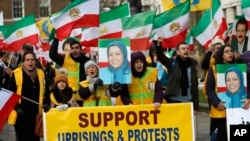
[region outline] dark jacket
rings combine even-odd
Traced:
[[[72,98],[73,96],[74,98],[74,94],[73,91],[71,87],[66,87],[62,92],[61,94],[56,86],[52,91],[52,93],[51,93],[54,97],[57,103],[58,103],[67,104],[68,104],[70,108],[71,105],[69,103]],[[57,106],[60,106],[58,105],[56,105],[56,103],[54,103],[55,105],[54,104],[54,108]],[[54,102],[52,101],[51,101],[52,103]]]
[[[166,87],[165,94],[167,96],[173,96],[179,94],[181,89],[180,83],[181,79],[181,70],[179,65],[178,62],[165,56],[162,50],[162,46],[158,46],[156,47],[158,60],[169,70],[169,76],[167,88]],[[194,105],[194,110],[198,110],[199,108],[199,98],[198,89],[198,85],[197,68],[196,70],[197,63],[196,61],[190,58],[191,60],[191,92],[190,92],[192,96],[191,102],[192,101]]]
[[[212,67],[211,67],[208,72],[207,78],[206,82],[210,82],[206,84],[206,93],[208,97],[208,99],[210,103],[211,104],[215,107],[217,107],[217,106],[221,101],[218,97],[216,91],[215,92],[216,86],[216,81],[218,80],[215,80],[214,71]]]
[[[40,87],[38,77],[37,78],[33,83],[31,79],[23,70],[22,96],[30,99],[34,101],[39,101],[39,93]],[[24,114],[23,115],[18,117],[17,119],[17,123],[18,122],[35,123],[36,115],[38,112],[38,104],[36,104],[22,98],[21,99],[21,105],[19,102],[18,107],[20,107],[22,109]],[[13,74],[10,78],[9,82],[9,86],[8,89],[14,92],[18,91],[17,90],[17,87],[15,75]],[[48,86],[45,86],[45,90],[43,104],[51,105],[50,104],[50,95],[49,97],[50,91]]]
[[[153,56],[154,58],[153,53],[156,53],[156,47],[154,43],[153,42],[149,49],[149,56],[151,60],[151,61],[152,62],[148,63],[148,67],[156,67],[156,63],[154,61]]]
[[[8,86],[8,82],[10,78],[10,76],[6,73],[5,68],[3,65],[2,66],[0,62],[0,87],[7,88]]]
[[[238,51],[238,40],[236,39],[232,39],[231,44],[232,50],[234,51]],[[248,39],[248,37],[246,37],[244,43],[243,49],[242,52],[243,52],[247,51]]]
[[[203,60],[201,61],[201,65],[202,69],[207,70],[209,69],[211,56],[212,56],[212,51],[208,51],[204,56]]]

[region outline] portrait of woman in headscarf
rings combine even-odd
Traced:
[[[99,76],[104,82],[104,84],[113,84],[116,82],[118,82],[122,84],[127,84],[131,82],[131,70],[128,58],[128,53],[126,45],[121,41],[117,40],[109,43],[107,47],[107,59],[109,64],[107,67],[101,68],[100,69],[100,76]]]
[[[219,98],[223,101],[225,107],[228,108],[242,108],[244,105],[246,98],[247,100],[247,95],[246,88],[244,84],[244,79],[243,72],[237,67],[231,67],[227,69],[225,73],[225,79],[226,91],[224,92],[218,93]]]

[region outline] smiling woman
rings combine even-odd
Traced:
[[[247,97],[247,93],[244,84],[244,80],[243,73],[239,68],[235,67],[231,67],[227,69],[225,73],[225,80],[226,88],[227,88],[226,92],[218,93],[218,97],[223,101],[225,107],[228,108],[242,108]]]
[[[127,48],[125,44],[123,42],[119,41],[113,41],[108,45],[107,50],[107,57],[109,64],[109,66],[100,69],[100,77],[104,80],[104,84],[113,84],[114,82],[118,82],[122,84],[127,84],[131,82],[131,72],[129,62],[127,58],[128,58]]]

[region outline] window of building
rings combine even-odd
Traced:
[[[39,16],[42,17],[46,17],[50,15],[50,10],[51,12],[50,7],[51,9],[50,5],[51,7],[50,0],[40,0],[39,3]]]
[[[12,10],[13,18],[23,18],[24,16],[24,0],[12,0],[12,7],[13,9]]]

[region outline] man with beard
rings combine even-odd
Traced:
[[[82,48],[81,44],[77,41],[75,41],[70,44],[70,48],[71,48],[70,54],[59,54],[58,52],[58,48],[59,40],[56,38],[55,37],[50,48],[49,56],[55,63],[64,68],[68,71],[69,86],[71,87],[78,97],[78,88],[79,82],[85,80],[86,78],[85,70],[84,68],[84,64],[90,59],[82,53]],[[81,107],[82,105],[82,101],[78,101],[78,103]]]
[[[241,18],[241,20],[240,18],[236,24],[236,38],[234,39],[232,39],[231,43],[232,49],[234,53],[235,59],[238,60],[241,58],[242,53],[243,53],[247,50],[248,40],[247,34],[248,28],[248,24],[245,18]]]
[[[161,43],[162,39],[160,36],[156,44],[157,56],[159,61],[169,70],[168,75],[169,73],[169,77],[167,87],[165,91],[165,99],[166,97],[168,103],[177,103],[192,102],[194,106],[194,115],[198,114],[199,103],[198,90],[198,85],[197,68],[196,70],[197,63],[196,61],[189,57],[189,52],[188,45],[184,42],[181,43],[177,46],[176,51],[177,54],[176,59],[171,59],[164,55],[162,50]]]

